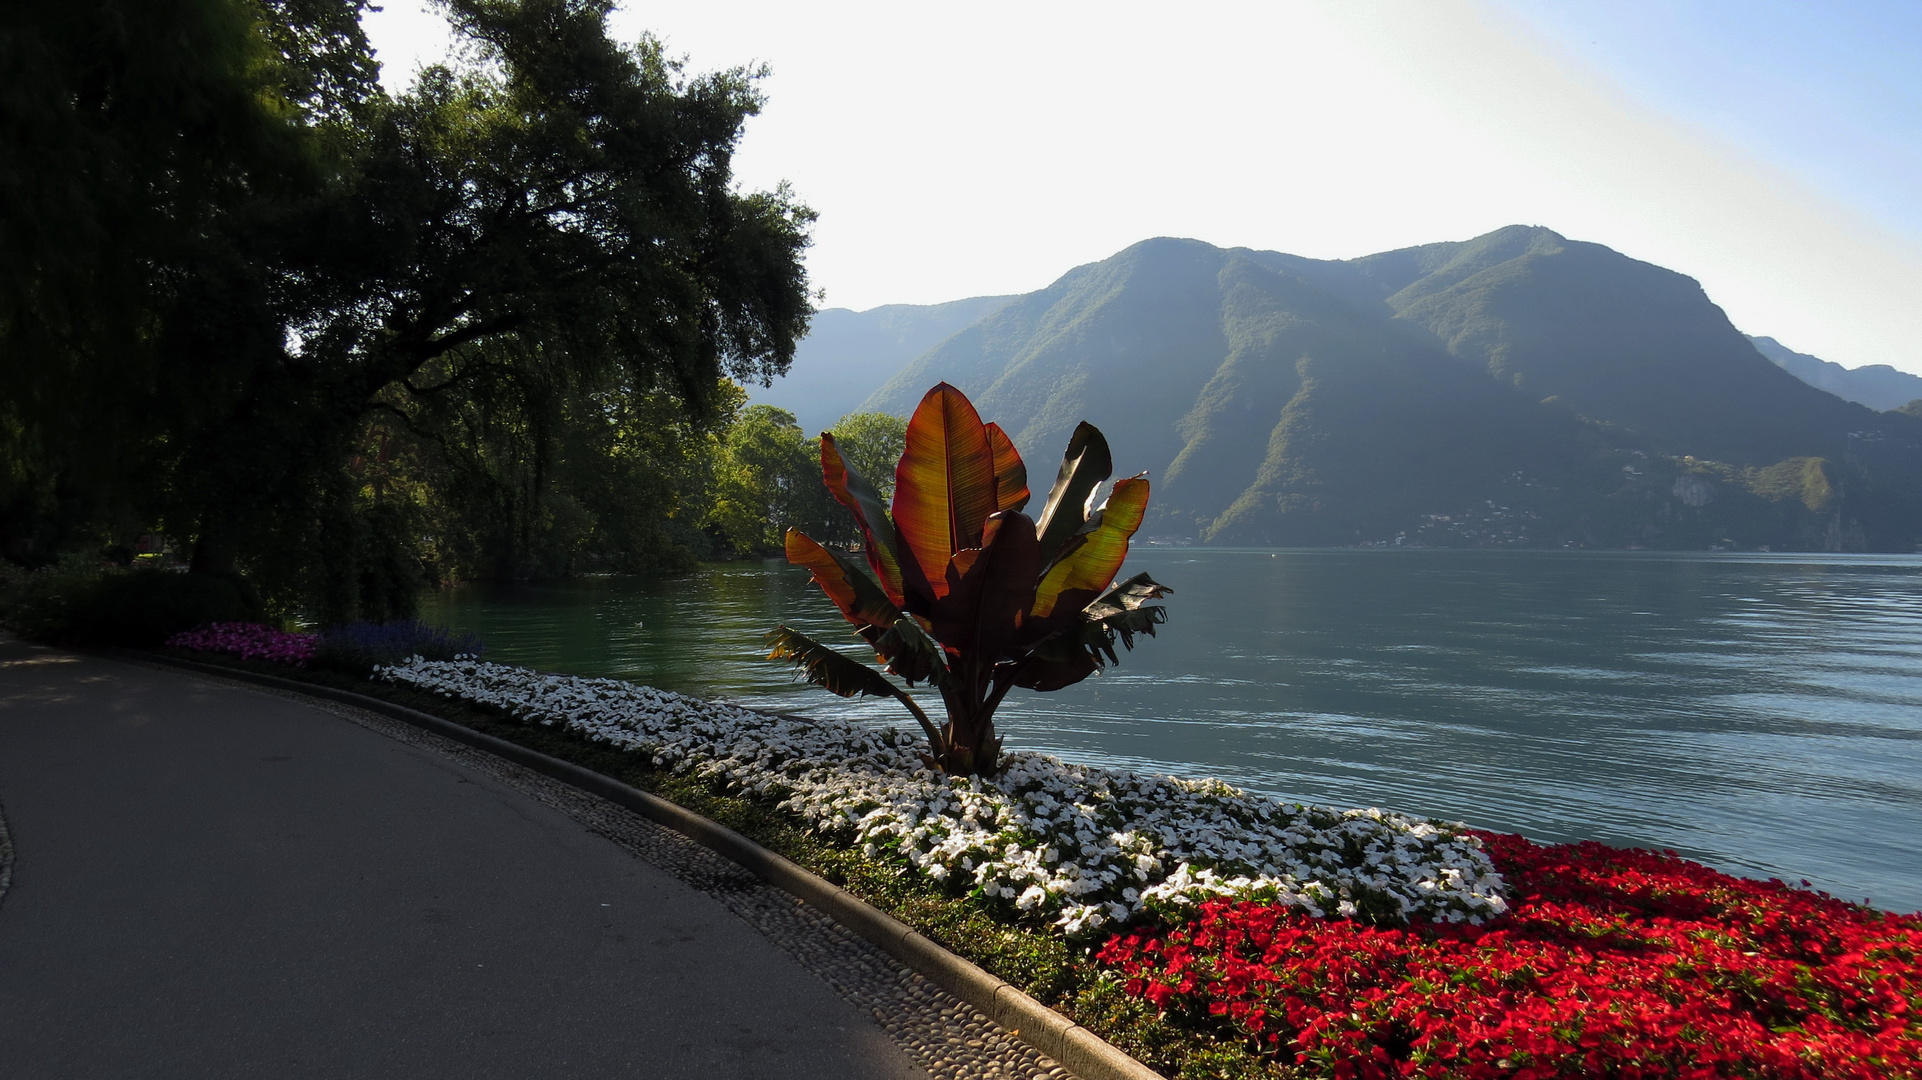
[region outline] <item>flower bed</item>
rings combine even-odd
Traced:
[[[838,721],[787,719],[614,680],[555,675],[490,663],[416,661],[379,670],[377,677],[464,701],[497,707],[523,721],[563,727],[600,742],[648,754],[657,766],[714,778],[734,789],[770,797],[818,828],[846,836],[871,858],[891,860],[1071,934],[1083,934],[1151,912],[1173,916],[1212,896],[1255,898],[1311,916],[1352,915],[1393,923],[1411,918],[1472,924],[1507,910],[1501,881],[1476,837],[1449,826],[1369,809],[1342,812],[1245,795],[1225,785],[1073,766],[1039,754],[1011,753],[994,779],[948,777],[925,768],[917,756],[918,738]]]
[[[1116,935],[1097,957],[1127,979],[1126,987],[1188,1025],[1216,1025],[1294,1060],[1310,1075],[1349,1077],[1922,1077],[1922,917],[1889,915],[1776,883],[1733,878],[1668,854],[1620,850],[1593,843],[1542,847],[1517,836],[1482,836],[1513,891],[1513,912],[1498,924],[1373,927],[1352,921],[1314,920],[1287,906],[1219,900],[1202,903],[1195,917],[1165,930]]]
[[[460,635],[413,620],[404,620],[385,623],[355,622],[329,629],[318,639],[314,661],[316,666],[367,677],[377,667],[401,662],[411,657],[439,660],[477,657],[485,651],[478,637],[470,633]]]
[[[314,659],[317,641],[316,635],[284,631],[258,623],[229,622],[209,624],[197,629],[174,634],[163,643],[169,647],[228,654],[244,660],[256,660],[284,664],[295,667],[307,667]]]

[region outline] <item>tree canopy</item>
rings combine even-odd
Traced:
[[[488,540],[485,529],[450,530],[508,560],[528,558],[541,529],[595,528],[605,545],[672,547],[674,469],[740,405],[728,379],[762,381],[784,371],[811,312],[802,258],[812,214],[787,191],[738,191],[730,164],[744,121],[762,105],[754,69],[688,75],[651,37],[626,45],[608,37],[606,0],[448,0],[443,9],[476,58],[469,64],[428,68],[404,94],[385,94],[359,21],[362,0],[28,0],[3,15],[0,116],[12,154],[0,173],[0,339],[10,376],[0,384],[0,540],[10,558],[29,561],[77,534],[146,529],[179,537],[200,570],[246,569],[273,591],[336,619],[391,607],[434,528],[462,516],[520,533]],[[636,502],[660,520],[612,520]]]

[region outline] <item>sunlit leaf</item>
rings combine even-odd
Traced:
[[[1140,526],[1145,510],[1150,486],[1144,475],[1118,481],[1107,502],[1062,546],[1053,565],[1045,572],[1037,589],[1032,614],[1039,619],[1054,615],[1058,601],[1066,597],[1079,609],[1107,587],[1126,559],[1129,539]]]
[[[954,552],[981,546],[981,534],[988,516],[996,510],[995,460],[986,429],[974,407],[960,391],[944,382],[928,392],[908,423],[905,452],[897,468],[893,518],[908,554],[927,580],[930,598],[937,600],[947,592],[946,568]]]
[[[850,511],[862,533],[863,553],[891,602],[898,606],[904,602],[904,584],[895,531],[879,496],[873,486],[846,462],[831,433],[823,432],[820,439],[823,480],[833,497]]]
[[[902,617],[901,612],[867,571],[845,553],[823,546],[796,530],[789,529],[784,540],[789,563],[809,569],[815,582],[836,605],[847,620],[859,626],[870,626],[885,630]]]
[[[990,422],[985,427],[994,460],[996,487],[997,511],[1022,510],[1032,496],[1027,484],[1027,470],[1012,442],[998,424]]]

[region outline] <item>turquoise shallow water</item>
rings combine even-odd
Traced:
[[[1396,809],[1554,840],[1585,839],[1674,849],[1736,873],[1808,881],[1834,894],[1902,911],[1922,909],[1922,556],[1866,556],[1350,550],[1290,551],[1139,547],[1129,565],[1173,586],[1169,624],[1111,670],[1059,693],[1011,695],[998,721],[1010,747],[1037,748],[1079,761],[1223,778],[1244,787],[1303,801]],[[551,670],[612,676],[781,711],[908,723],[894,702],[836,700],[762,659],[759,633],[781,621],[833,641],[847,640],[844,625],[802,572],[776,563],[722,565],[672,579],[602,578],[524,586],[466,585],[431,596],[424,618],[482,634],[492,659]]]

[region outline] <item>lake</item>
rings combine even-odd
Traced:
[[[1009,748],[1040,749],[1075,761],[1222,779],[1291,800],[1399,810],[1557,841],[1590,838],[1621,845],[1668,848],[1738,874],[1809,882],[1836,895],[1902,911],[1922,910],[1922,556],[1363,550],[1247,550],[1138,546],[1124,574],[1145,570],[1172,587],[1168,624],[1114,667],[1070,689],[1045,695],[1014,691],[996,718]],[[803,571],[771,562],[717,565],[676,579],[593,578],[529,585],[465,585],[430,595],[422,618],[483,635],[490,659],[556,671],[612,676],[773,710],[913,725],[893,701],[835,699],[764,660],[759,634],[781,621],[830,642],[858,644]]]

